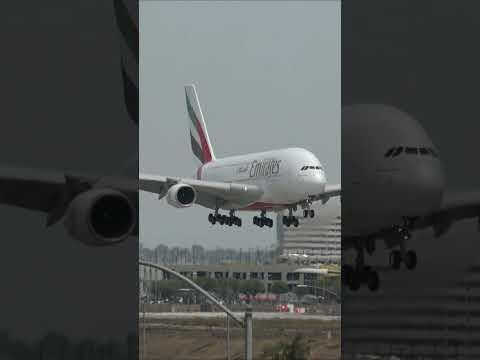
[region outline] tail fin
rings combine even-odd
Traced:
[[[187,109],[189,117],[191,146],[194,154],[200,161],[203,164],[215,159],[212,146],[209,139],[207,130],[196,91],[195,87],[192,83],[191,85],[185,85],[186,101]]]

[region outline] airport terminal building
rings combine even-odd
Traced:
[[[307,218],[299,217],[300,224],[298,228],[293,226],[287,227],[282,224],[282,214],[277,214],[277,235],[278,257],[280,262],[285,262],[300,261],[306,263],[341,263],[341,220],[340,203],[338,199],[331,199],[324,205],[317,203],[312,206],[315,211],[315,218]]]

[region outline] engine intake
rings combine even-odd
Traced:
[[[191,206],[195,202],[196,198],[196,192],[192,186],[184,184],[176,184],[169,189],[167,195],[167,202],[171,205],[178,208],[182,208]]]
[[[137,223],[137,217],[135,208],[129,198],[124,194],[118,191],[110,189],[94,189],[80,194],[71,203],[67,211],[64,223],[71,236],[87,245],[98,246],[112,245],[126,240],[133,232]]]

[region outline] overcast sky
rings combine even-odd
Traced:
[[[220,157],[294,146],[302,147],[314,152],[326,168],[328,181],[332,183],[340,183],[340,141],[341,137],[340,104],[340,1],[252,2],[140,1],[140,171],[171,176],[192,177],[195,172],[195,162],[190,147],[183,85],[189,83],[195,83],[216,157]],[[197,206],[187,209],[175,209],[153,195],[141,192],[140,197],[140,241],[150,248],[159,244],[189,246],[195,243],[211,248],[218,246],[242,248],[268,246],[276,241],[276,229],[261,229],[250,224],[255,213],[237,213],[244,221],[242,228],[213,226],[206,220],[210,210]]]

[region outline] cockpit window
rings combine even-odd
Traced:
[[[388,149],[386,153],[383,155],[386,157],[395,157],[400,155],[400,154],[404,152],[405,154],[412,155],[430,155],[437,158],[438,157],[438,153],[432,148],[428,147],[405,147],[399,146],[401,147],[395,147]]]
[[[320,166],[304,166],[299,170],[304,171],[309,169],[316,170],[320,170],[323,168]]]
[[[386,152],[384,156],[387,157],[391,156],[394,151],[395,151],[396,147],[393,147],[391,148]]]
[[[397,147],[394,152],[392,156],[395,157],[399,155],[403,152],[403,147]]]

